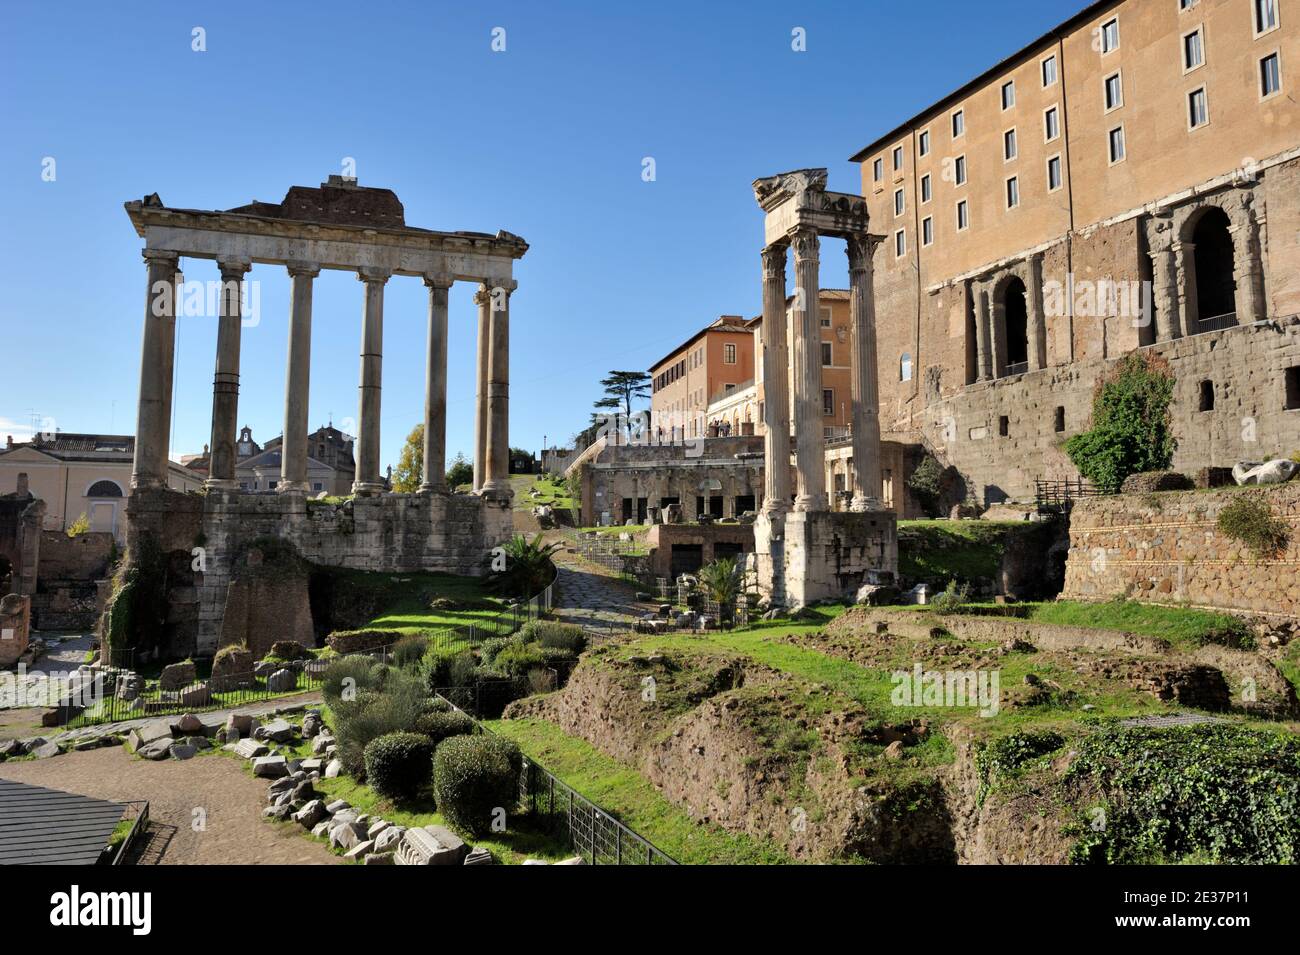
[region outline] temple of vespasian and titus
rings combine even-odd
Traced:
[[[129,559],[159,554],[169,571],[166,655],[207,654],[238,636],[226,615],[227,603],[248,603],[238,591],[239,565],[254,540],[278,537],[313,564],[370,570],[482,573],[484,554],[512,533],[508,468],[509,307],[513,262],[527,252],[527,242],[510,233],[442,232],[406,226],[402,204],[391,190],[359,187],[354,179],[333,176],[318,188],[292,186],[280,204],[259,202],[225,211],[168,208],[154,195],[124,205],[144,245],[148,276],[132,491],[127,510]],[[355,497],[344,505],[307,504],[308,408],[313,279],[322,268],[355,272],[363,285]],[[281,478],[273,492],[242,492],[235,479],[242,285],[253,265],[284,266],[292,277]],[[185,495],[167,489],[166,472],[171,415],[177,278],[182,257],[216,260],[222,279],[213,397],[210,470],[205,495]],[[422,486],[417,494],[383,494],[379,436],[385,284],[394,276],[416,276],[429,288]],[[478,372],[474,494],[454,494],[444,485],[448,293],[456,280],[478,284]],[[185,572],[200,541],[204,553],[200,568]],[[286,601],[306,606],[306,588]]]
[[[766,214],[763,260],[763,319],[761,329],[766,394],[763,408],[766,462],[788,461],[793,408],[797,485],[791,506],[790,469],[766,466],[763,508],[755,523],[755,546],[760,590],[774,602],[796,607],[853,593],[863,584],[897,572],[896,515],[881,506],[880,440],[872,256],[881,238],[870,234],[866,201],[859,195],[826,192],[827,169],[803,169],[754,181],[755,198]],[[850,320],[852,340],[851,419],[852,440],[851,483],[853,498],[850,512],[831,511],[825,485],[819,309],[820,236],[846,239],[850,278]],[[786,345],[786,258],[788,248],[794,251],[793,342]],[[794,399],[785,392],[792,351]]]

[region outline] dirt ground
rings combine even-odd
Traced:
[[[329,864],[341,861],[320,842],[308,838],[295,826],[273,824],[260,817],[265,803],[266,782],[244,774],[240,762],[215,753],[184,761],[167,760],[154,762],[134,758],[119,746],[63,755],[43,760],[0,763],[1,778],[117,801],[146,799],[150,802],[151,834],[138,859],[143,864]],[[206,826],[195,832],[196,808],[206,811]]]

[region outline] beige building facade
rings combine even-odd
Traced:
[[[1093,387],[1112,362],[1136,348],[1153,348],[1169,360],[1175,377],[1176,467],[1220,466],[1290,450],[1300,439],[1300,360],[1293,326],[1300,307],[1300,116],[1290,75],[1300,53],[1300,10],[1282,0],[1110,0],[1089,5],[1073,18],[856,153],[873,231],[885,237],[874,256],[881,427],[903,440],[925,445],[964,474],[970,495],[985,502],[1032,495],[1037,479],[1077,476],[1061,448],[1065,438],[1088,427]]]

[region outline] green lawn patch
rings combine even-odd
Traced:
[[[1027,619],[1043,623],[1078,626],[1096,629],[1114,629],[1167,640],[1172,644],[1185,647],[1196,647],[1210,642],[1246,649],[1254,643],[1243,622],[1230,614],[1188,608],[1160,606],[1136,601],[1111,601],[1096,603],[1062,600],[1031,605]]]
[[[1040,533],[1044,525],[1032,525],[1019,521],[1006,522],[977,520],[910,520],[898,522],[899,556],[899,573],[911,579],[943,582],[955,578],[961,581],[971,581],[997,577],[1008,537],[1017,533]]]
[[[688,864],[781,864],[793,861],[772,843],[743,834],[728,832],[717,826],[697,824],[686,812],[666,800],[644,776],[606,756],[581,739],[570,736],[551,722],[532,718],[496,721],[486,724],[493,731],[514,740],[525,753],[583,795],[676,860]]]

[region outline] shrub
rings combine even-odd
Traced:
[[[311,658],[311,654],[308,649],[298,642],[289,640],[281,640],[273,643],[265,659],[272,659],[289,662]]]
[[[577,625],[538,620],[527,623],[521,630],[520,635],[525,643],[538,642],[544,647],[566,649],[578,654],[587,648],[587,638],[585,632]]]
[[[89,532],[90,526],[86,513],[84,511],[80,516],[67,527],[66,532],[67,537],[74,538],[81,536]]]
[[[1060,734],[1050,731],[1036,732],[1022,731],[995,739],[979,747],[976,753],[976,768],[980,783],[978,800],[981,804],[988,793],[1000,780],[1014,778],[1020,775],[1033,763],[1043,757],[1060,749],[1066,740]]]
[[[946,471],[934,456],[926,454],[907,479],[906,485],[927,515],[931,517],[938,516],[940,502]]]
[[[545,668],[535,668],[528,672],[527,679],[530,694],[539,694],[553,692],[556,688],[557,677],[553,670]]]
[[[415,798],[421,789],[431,782],[431,761],[436,743],[427,736],[417,732],[393,732],[374,738],[364,748],[364,762],[366,778],[371,788],[380,795],[397,802],[405,801]]]
[[[419,680],[395,670],[387,678],[382,692],[366,700],[364,704],[334,709],[338,744],[337,754],[346,772],[361,779],[365,770],[365,747],[373,740],[386,734],[409,730],[424,711],[425,692]]]
[[[490,833],[495,810],[514,811],[519,799],[519,783],[522,770],[522,756],[518,746],[511,741],[489,734],[450,737],[437,746],[433,761],[434,791],[439,811],[454,826],[478,837]]]
[[[479,644],[478,649],[480,661],[485,665],[491,666],[500,652],[508,647],[519,643],[519,637],[494,637],[486,639]]]
[[[1260,495],[1251,494],[1236,499],[1223,508],[1217,520],[1218,529],[1226,536],[1244,544],[1258,560],[1267,557],[1285,549],[1289,536],[1287,525],[1273,516],[1268,504]]]
[[[1065,444],[1065,451],[1083,476],[1104,490],[1117,491],[1130,474],[1168,470],[1177,444],[1172,434],[1169,407],[1172,400],[1174,380],[1165,360],[1151,353],[1134,352],[1119,361],[1112,373],[1099,384],[1094,396],[1092,428],[1070,438]]]
[[[425,681],[429,696],[446,689],[472,685],[477,661],[471,651],[466,649],[442,649],[425,657]]]
[[[968,582],[959,584],[953,579],[947,584],[945,590],[931,598],[928,605],[936,612],[941,614],[958,612],[970,602],[970,586]]]
[[[443,740],[458,735],[467,735],[474,732],[474,723],[471,718],[460,712],[451,711],[447,712],[427,712],[420,715],[414,725],[414,730],[430,739],[435,746]]]
[[[391,631],[367,629],[348,631],[336,631],[330,634],[327,640],[328,645],[340,654],[367,653],[394,645],[406,635],[398,631]]]
[[[545,659],[541,645],[536,644],[508,646],[499,652],[492,663],[491,669],[513,677],[523,676],[529,670],[544,664]]]
[[[403,638],[394,645],[392,651],[392,659],[393,665],[401,669],[411,669],[422,661],[430,642],[428,638],[417,633]]]
[[[383,671],[371,660],[366,657],[339,657],[327,665],[321,675],[323,695],[332,705],[341,699],[345,689],[356,691],[378,687],[383,681]]]

